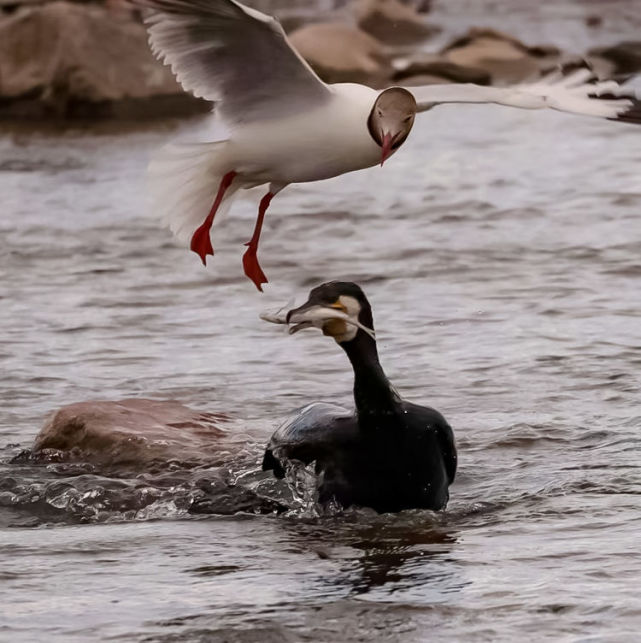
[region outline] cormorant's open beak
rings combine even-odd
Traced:
[[[306,328],[316,327],[322,329],[323,324],[331,319],[347,317],[344,312],[317,304],[308,301],[300,307],[290,310],[286,316],[286,323],[289,324],[289,333],[293,334]]]
[[[392,152],[393,136],[389,133],[385,133],[382,138],[381,147],[382,147],[381,166],[382,167],[384,163],[391,154]]]
[[[375,339],[375,334],[373,330],[365,326],[359,321],[351,317],[342,310],[309,301],[299,307],[291,310],[284,315],[282,309],[274,313],[263,312],[260,316],[261,319],[273,323],[290,325],[288,331],[291,335],[303,329],[315,327],[322,330],[324,325],[332,319],[341,320],[362,330]]]
[[[309,301],[298,308],[289,311],[286,316],[286,323],[290,324],[289,333],[293,334],[306,328],[315,327],[322,330],[324,325],[332,319],[341,320],[346,323],[358,327],[374,338],[374,331],[370,329],[351,317],[342,310],[328,306],[316,304]]]

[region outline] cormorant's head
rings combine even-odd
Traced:
[[[381,148],[381,165],[406,140],[413,126],[417,108],[416,100],[411,92],[401,87],[391,87],[380,93],[375,102],[368,120],[368,127],[370,134],[374,140]]]
[[[305,328],[315,327],[321,329],[324,335],[331,336],[339,343],[349,342],[355,338],[359,331],[367,333],[370,337],[374,337],[373,319],[370,305],[361,288],[354,283],[333,281],[321,285],[311,290],[308,300],[305,304],[288,312],[285,320],[290,326],[289,332],[293,334]]]

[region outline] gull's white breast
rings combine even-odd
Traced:
[[[226,161],[239,173],[260,183],[268,182],[287,183],[306,182],[324,179],[375,165],[380,162],[381,150],[368,132],[367,120],[379,92],[365,86],[353,84],[332,85],[333,95],[329,101],[311,110],[282,118],[245,124],[234,131],[225,151]]]

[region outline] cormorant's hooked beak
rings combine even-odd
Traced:
[[[381,162],[381,168],[384,163],[391,154],[392,152],[392,146],[394,138],[390,133],[386,133],[382,135],[381,145],[382,149]]]

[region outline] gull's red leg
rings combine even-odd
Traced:
[[[256,286],[258,290],[262,292],[262,283],[269,283],[259,264],[257,256],[258,245],[265,213],[275,193],[269,191],[262,199],[259,206],[259,210],[252,238],[245,244],[248,248],[243,256],[243,265],[245,274]]]
[[[237,173],[234,170],[224,175],[220,183],[216,197],[209,213],[202,225],[194,232],[191,241],[190,249],[198,254],[202,261],[203,265],[206,265],[206,255],[214,255],[210,237],[210,230],[214,220],[215,215],[224,197],[226,190],[228,189]]]

